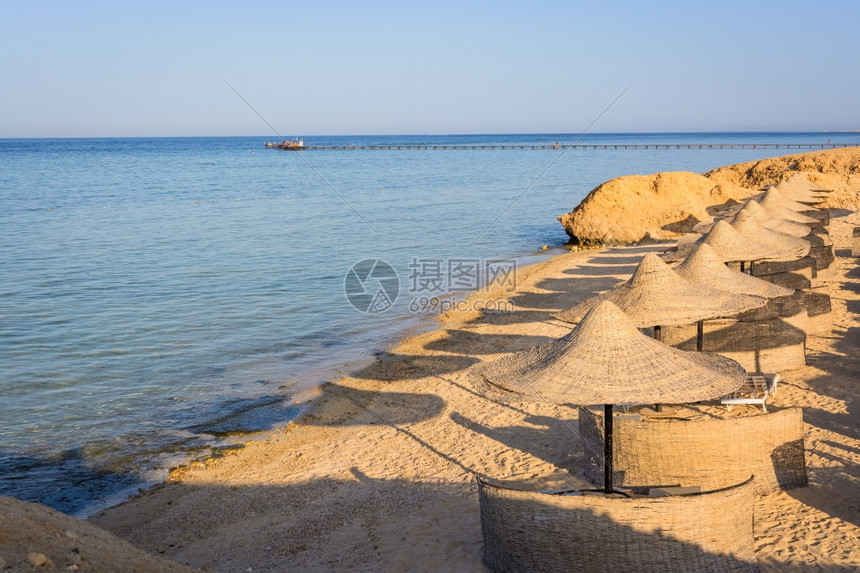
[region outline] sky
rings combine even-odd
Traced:
[[[851,0],[707,2],[538,1],[339,1],[238,3],[214,1],[70,2],[0,0],[0,137],[113,137],[275,135],[267,122],[282,136],[393,134],[756,131],[848,131],[860,129],[860,52],[856,40],[860,3]]]

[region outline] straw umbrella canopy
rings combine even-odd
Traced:
[[[744,206],[732,219],[730,223],[742,216],[741,213],[747,213],[751,218],[762,226],[766,228],[797,237],[805,237],[811,233],[811,229],[809,225],[778,218],[774,217],[767,211],[756,201],[750,200]]]
[[[724,219],[731,222],[740,210],[749,211],[759,223],[768,228],[796,236],[803,237],[811,233],[810,224],[818,224],[819,220],[785,208],[776,206],[766,209],[757,201],[750,200],[739,209],[731,209],[728,217],[714,218],[697,223],[693,228],[693,232],[701,234],[708,233],[719,219]]]
[[[661,252],[660,256],[663,261],[669,263],[675,263],[683,260],[691,253],[694,248],[704,240],[707,230],[697,230],[696,232],[684,234],[677,241],[675,245],[668,250]],[[709,229],[713,228],[712,224]]]
[[[702,283],[712,287],[735,293],[751,295],[767,298],[773,298],[793,294],[793,290],[752,276],[727,267],[708,244],[704,243],[698,245],[688,257],[674,269],[677,274],[689,280]]]
[[[813,191],[806,187],[801,185],[796,181],[792,182],[785,179],[773,186],[787,197],[797,202],[811,204],[817,204],[823,202],[827,198],[820,193]]]
[[[612,289],[553,316],[561,321],[576,323],[592,308],[604,300],[611,301],[625,312],[639,328],[653,328],[654,339],[661,340],[663,326],[697,324],[697,351],[703,348],[703,320],[728,317],[767,305],[766,298],[751,295],[732,293],[684,278],[674,271],[654,253],[647,253],[630,279]]]
[[[723,262],[741,262],[761,260],[776,261],[786,260],[786,254],[782,252],[773,245],[751,241],[739,233],[727,221],[717,221],[708,233],[693,239],[688,236],[683,237],[679,240],[675,251],[664,255],[663,260],[667,262],[678,262],[684,260],[699,243],[708,243]]]
[[[605,475],[604,492],[612,492],[612,404],[625,402],[686,403],[712,399],[732,392],[743,384],[747,373],[737,362],[716,354],[677,350],[642,334],[631,319],[610,301],[602,301],[594,307],[572,331],[563,337],[492,362],[476,365],[470,373],[471,382],[484,393],[509,397],[526,396],[559,404],[604,404],[605,443],[604,458]]]
[[[770,209],[776,207],[786,208],[799,213],[818,210],[812,206],[801,203],[788,197],[775,187],[769,187],[762,197],[759,201],[762,206],[766,209]]]
[[[579,322],[588,311],[604,300],[608,300],[623,310],[639,328],[669,325],[690,324],[706,319],[727,317],[762,306],[767,302],[761,297],[731,293],[683,278],[676,273],[654,253],[646,253],[630,279],[611,290],[591,298],[553,316],[561,321],[573,323]]]
[[[806,176],[799,173],[794,173],[787,178],[786,181],[801,188],[804,188],[816,194],[830,194],[834,189],[824,187],[809,180]]]
[[[778,204],[778,202],[771,202],[770,205],[765,205],[763,200],[758,203],[771,217],[808,225],[813,224],[820,224],[819,220]]]
[[[740,210],[734,219],[731,225],[739,234],[749,240],[772,246],[780,252],[783,257],[782,260],[796,260],[804,257],[808,254],[811,247],[810,241],[780,232],[765,228],[760,224],[748,213]]]

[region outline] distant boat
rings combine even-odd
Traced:
[[[266,142],[264,147],[271,148],[275,148],[295,151],[304,150],[305,146],[303,140],[291,141],[285,140],[281,142]]]

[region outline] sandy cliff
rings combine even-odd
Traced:
[[[574,244],[593,245],[610,245],[625,244],[650,239],[672,239],[692,230],[696,222],[711,218],[714,208],[730,200],[740,201],[756,193],[766,185],[773,184],[796,172],[801,172],[812,182],[834,191],[825,206],[853,210],[860,206],[860,148],[846,148],[791,155],[722,167],[702,175],[688,172],[667,172],[641,176],[626,176],[613,179],[598,186],[572,211],[558,218]]]

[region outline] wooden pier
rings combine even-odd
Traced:
[[[860,144],[828,143],[824,144],[802,143],[785,143],[741,144],[726,143],[728,144],[608,144],[534,145],[362,145],[324,146],[306,145],[301,149],[306,150],[333,151],[376,150],[529,150],[636,150],[663,149],[667,150],[684,149],[727,150],[740,149],[828,149],[856,147]]]

